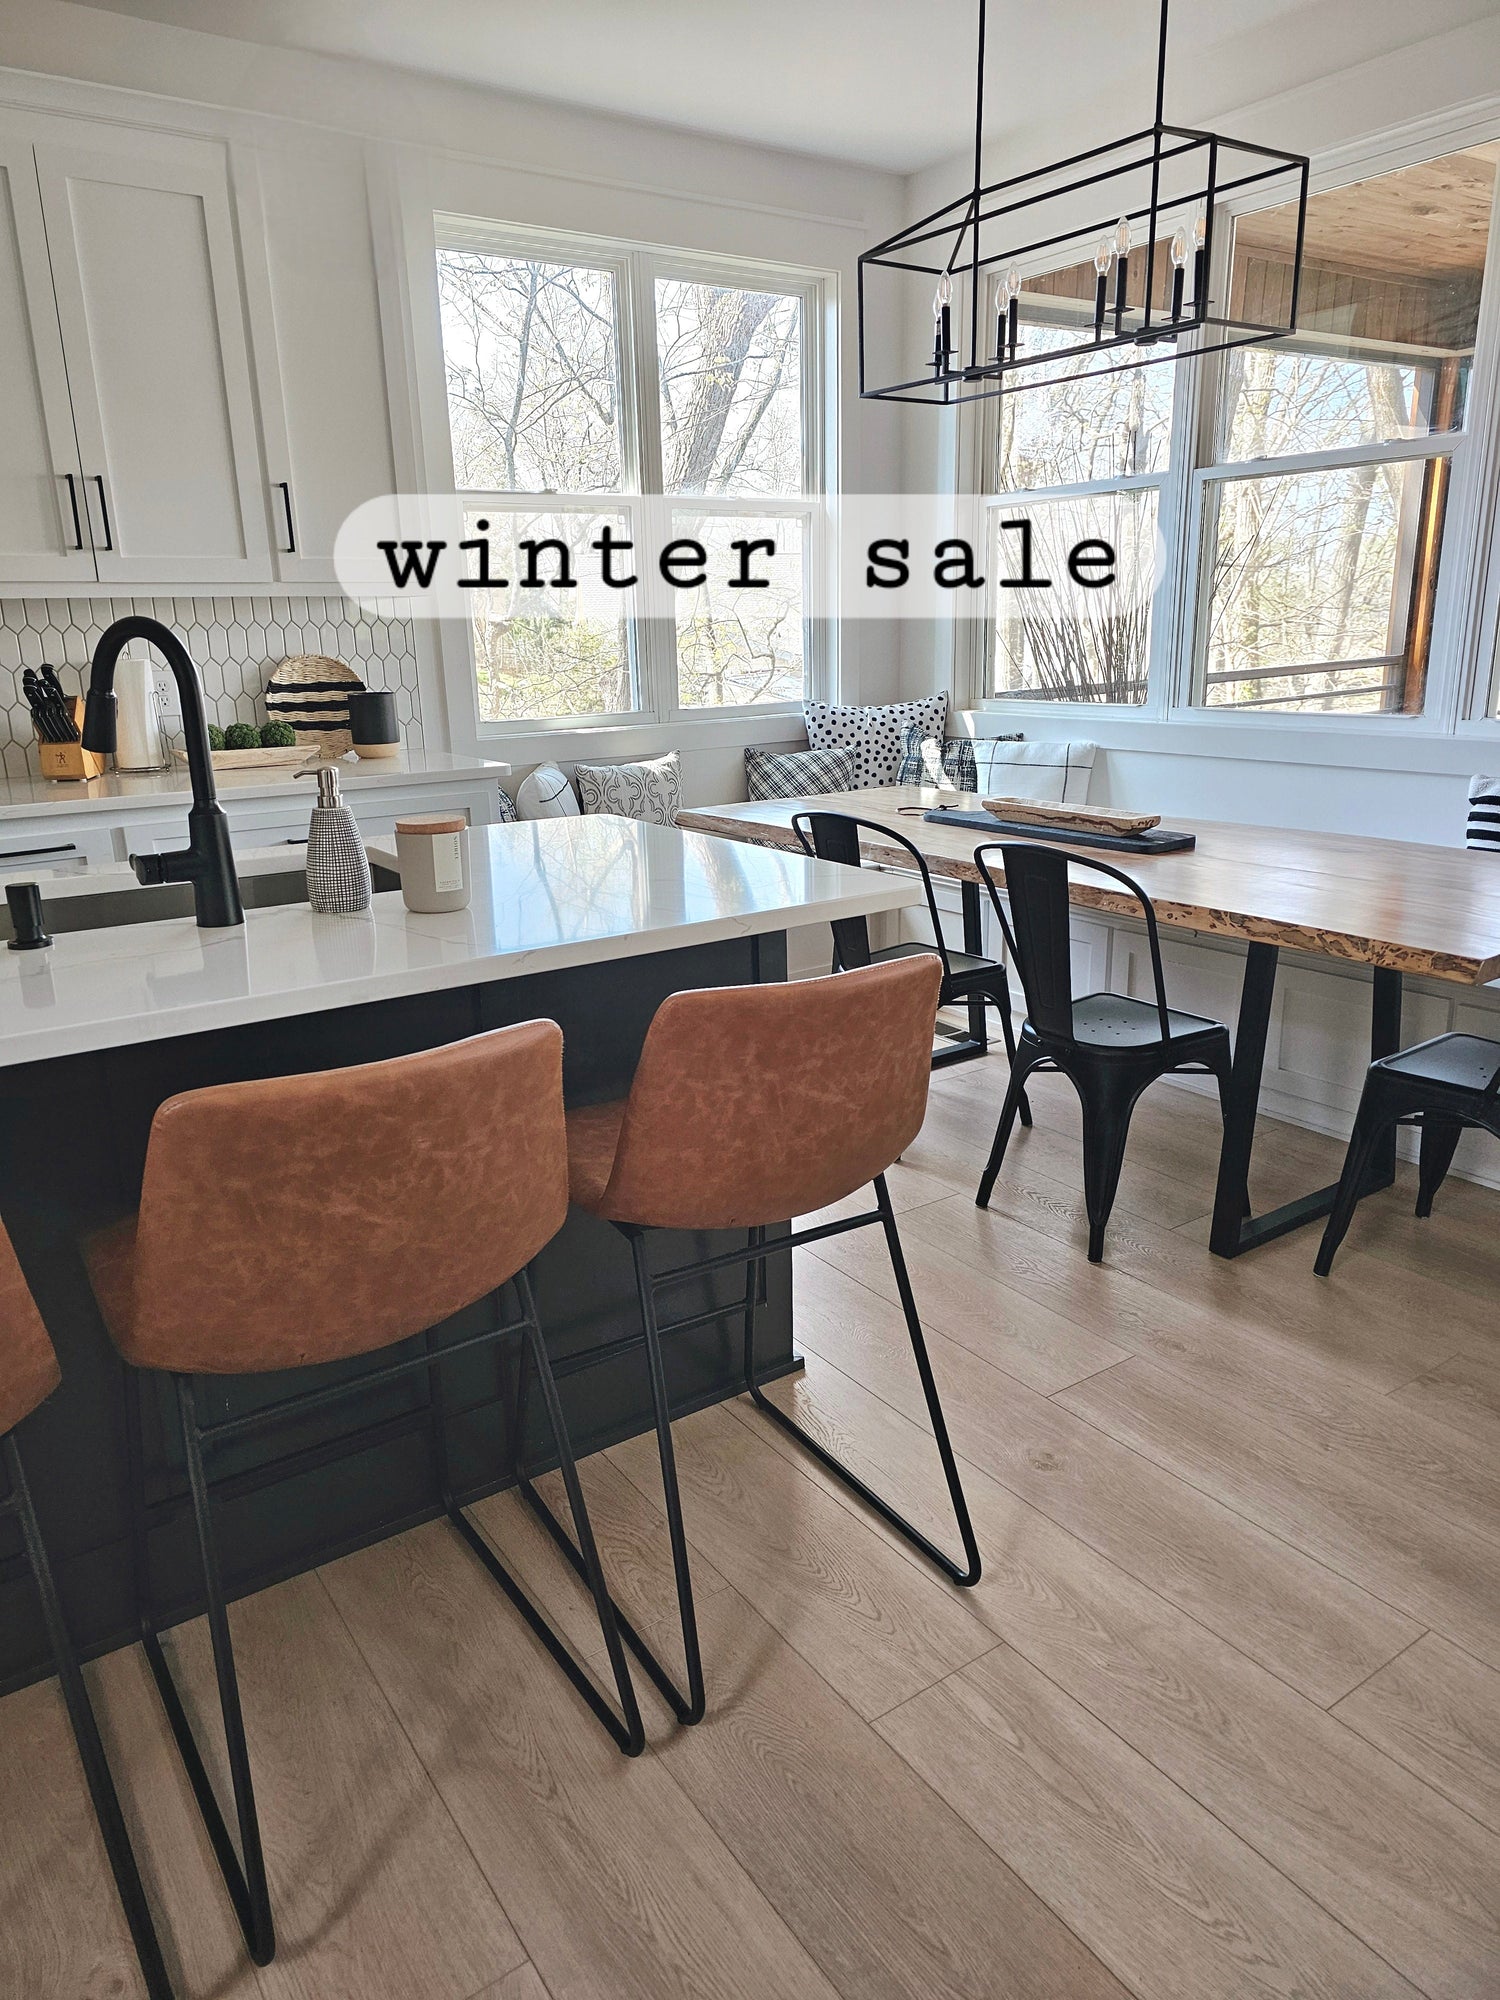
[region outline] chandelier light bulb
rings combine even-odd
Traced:
[[[1007,271],[1005,279],[1005,289],[1007,302],[1017,299],[1020,294],[1022,287],[1021,275],[1018,266],[1012,265]]]
[[[1115,232],[1115,246],[1117,255],[1122,259],[1127,258],[1132,246],[1132,230],[1128,218],[1121,216]]]
[[[1173,266],[1181,270],[1187,262],[1188,250],[1187,231],[1182,227],[1178,227],[1171,238],[1170,255]]]
[[[943,311],[950,305],[952,297],[952,285],[948,272],[943,272],[940,277],[935,291],[933,303],[933,315],[935,322],[940,319]]]
[[[1199,251],[1205,247],[1207,232],[1207,220],[1206,213],[1200,212],[1195,220],[1193,228],[1194,244]]]
[[[1112,242],[1108,236],[1100,237],[1093,261],[1096,272],[1101,278],[1107,275],[1114,254]]]

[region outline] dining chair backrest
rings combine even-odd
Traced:
[[[807,855],[852,866],[863,866],[859,834],[863,828],[905,851],[921,881],[936,951],[941,960],[945,981],[952,970],[944,940],[930,872],[924,856],[911,840],[887,824],[839,812],[813,810],[795,814],[791,823]],[[862,916],[831,923],[838,965],[844,971],[871,963],[867,920]]]
[[[1170,1026],[1156,917],[1149,898],[1134,880],[1113,865],[1036,842],[998,842],[977,846],[974,857],[1021,978],[1029,1023],[1038,1034],[1069,1044],[1074,1040],[1069,888],[1069,866],[1087,868],[1121,883],[1138,902],[1145,920],[1162,1039],[1170,1039]],[[1009,918],[987,858],[998,853],[1001,858]]]

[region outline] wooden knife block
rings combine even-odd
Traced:
[[[103,775],[106,760],[102,754],[85,750],[79,742],[55,743],[37,738],[40,774],[53,781],[83,781]],[[67,704],[73,720],[81,731],[85,705],[82,697],[74,697]]]

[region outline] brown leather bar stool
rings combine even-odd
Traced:
[[[537,1020],[397,1059],[334,1071],[201,1088],[163,1102],[152,1121],[139,1213],[89,1243],[90,1275],[112,1337],[133,1369],[170,1372],[175,1381],[239,1835],[237,1855],[165,1655],[151,1608],[138,1400],[132,1438],[138,1600],[143,1644],[250,1953],[262,1965],[274,1956],[275,1938],[204,1456],[223,1442],[417,1372],[427,1373],[436,1476],[447,1517],[516,1606],[623,1752],[638,1755],[645,1737],[536,1310],[528,1266],[566,1219],[567,1177],[559,1027]],[[515,1336],[540,1382],[620,1705],[617,1713],[468,1519],[451,1488],[439,1372],[444,1359]],[[335,1385],[285,1397],[241,1416],[204,1421],[194,1379],[294,1370],[373,1353],[421,1335],[425,1349]],[[431,1328],[510,1283],[520,1312],[477,1333],[435,1348]],[[270,1243],[299,1280],[294,1309],[263,1278],[256,1244]]]
[[[662,1338],[709,1318],[743,1314],[743,1380],[755,1403],[955,1583],[970,1586],[980,1578],[980,1558],[911,1289],[884,1174],[922,1127],[943,966],[933,953],[805,981],[681,992],[665,999],[650,1027],[628,1099],[568,1113],[571,1198],[620,1229],[632,1246],[688,1673],[684,1697],[623,1615],[620,1630],[681,1721],[694,1723],[704,1712],[705,1696],[662,1355]],[[948,1556],[762,1392],[754,1352],[755,1314],[765,1262],[772,1255],[877,1222],[882,1226],[964,1554],[961,1563]],[[696,1277],[735,1266],[747,1269],[745,1297],[730,1307],[664,1324],[657,1317],[657,1293]],[[647,1258],[648,1232],[657,1228],[692,1231],[747,1230],[748,1246],[654,1273]],[[874,1209],[767,1241],[767,1229],[841,1200],[873,1182]],[[522,1490],[565,1548],[566,1532],[524,1482]]]
[[[25,1555],[39,1593],[45,1625],[64,1701],[119,1898],[128,1924],[150,2000],[172,2000],[172,1990],[89,1696],[66,1624],[14,1431],[56,1388],[61,1377],[52,1345],[5,1230],[0,1226],[0,1459],[7,1481],[0,1493],[0,1517],[18,1517]]]

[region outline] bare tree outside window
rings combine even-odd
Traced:
[[[686,708],[798,699],[804,688],[803,577],[806,524],[797,513],[755,514],[753,502],[807,493],[804,423],[804,308],[802,294],[662,277],[653,281],[654,324],[636,335],[655,342],[660,396],[626,423],[634,386],[622,363],[627,296],[614,266],[548,260],[466,247],[439,250],[438,278],[455,485],[471,501],[471,518],[491,518],[497,573],[508,574],[498,553],[536,525],[516,502],[618,495],[617,533],[630,535],[630,496],[645,489],[625,443],[633,428],[644,464],[661,463],[663,494],[693,496],[713,511],[674,516],[673,532],[712,547],[716,582],[677,603],[676,703]],[[636,659],[648,635],[627,630],[627,621],[580,615],[565,593],[521,616],[498,593],[476,593],[472,621],[480,713],[486,722],[621,713],[643,705]],[[772,587],[733,591],[722,582],[735,563],[728,545],[735,536],[776,541]],[[575,541],[580,557],[606,515],[558,508],[544,531]]]

